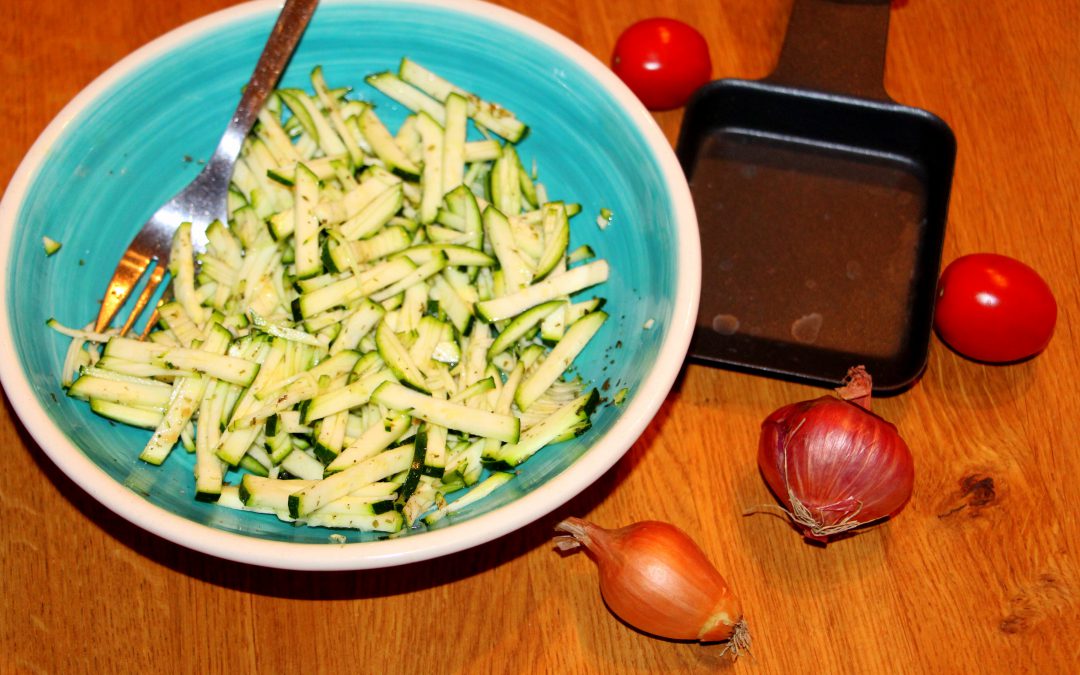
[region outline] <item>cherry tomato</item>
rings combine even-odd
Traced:
[[[962,355],[976,360],[995,363],[1011,362],[1029,357],[1042,351],[1052,338],[1057,316],[1057,305],[1050,288],[1037,272],[1022,262],[1003,255],[982,253],[963,256],[950,263],[941,275],[934,323],[941,339]]]
[[[704,38],[696,29],[678,20],[658,17],[643,20],[628,27],[618,38],[612,57],[612,69],[629,87],[650,110],[666,110],[683,106],[694,91],[711,79],[712,69],[708,46]]]

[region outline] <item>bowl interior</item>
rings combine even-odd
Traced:
[[[150,433],[113,424],[92,414],[84,403],[65,397],[58,382],[67,340],[44,326],[50,316],[71,327],[92,321],[109,276],[126,244],[154,209],[194,177],[212,151],[277,15],[274,3],[259,3],[202,20],[133,55],[98,82],[96,95],[86,95],[54,142],[42,150],[24,185],[14,185],[5,208],[4,238],[7,251],[4,300],[10,339],[33,400],[16,402],[25,421],[29,410],[43,413],[40,421],[26,421],[32,432],[51,423],[64,439],[42,444],[52,457],[80,452],[117,483],[171,514],[224,531],[286,542],[325,543],[331,530],[293,527],[270,516],[240,513],[193,500],[192,457],[178,449],[161,468],[142,464],[135,459]],[[475,6],[373,2],[321,5],[281,83],[310,90],[309,71],[321,64],[330,86],[351,86],[358,97],[371,100],[393,129],[406,113],[363,82],[365,74],[396,68],[402,56],[409,56],[465,88],[508,107],[532,127],[519,149],[526,167],[534,161],[551,198],[581,202],[583,211],[572,222],[572,246],[587,243],[612,264],[612,279],[594,292],[605,297],[611,318],[577,364],[577,371],[609,400],[623,386],[630,390],[623,406],[602,405],[590,432],[579,439],[546,449],[521,467],[519,480],[452,521],[458,523],[503,506],[554,479],[605,438],[628,410],[650,418],[674,376],[672,371],[660,393],[641,391],[681,310],[676,304],[680,248],[687,251],[687,227],[680,229],[664,166],[641,131],[640,122],[574,57],[504,21],[501,11],[483,17]],[[46,258],[40,241],[44,234],[64,244],[56,255]],[[596,216],[603,206],[612,210],[615,218],[605,231],[597,227]],[[351,542],[372,536],[340,531]],[[16,398],[11,375],[4,376],[10,397]],[[643,408],[634,407],[643,394],[652,400]],[[608,465],[627,449],[615,449]]]

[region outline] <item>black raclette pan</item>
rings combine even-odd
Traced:
[[[823,386],[838,386],[850,366],[865,365],[873,377],[875,393],[894,393],[909,387],[925,369],[956,148],[950,127],[932,113],[894,103],[884,90],[883,77],[890,6],[888,0],[795,0],[778,66],[765,81],[716,80],[698,90],[686,108],[676,152],[689,180],[699,220],[703,260],[703,278],[699,313],[689,356],[695,361]]]

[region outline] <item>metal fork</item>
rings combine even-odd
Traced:
[[[117,266],[104,296],[95,325],[95,332],[104,332],[152,264],[153,269],[120,332],[122,336],[128,333],[164,279],[169,261],[173,235],[181,223],[191,222],[194,247],[199,252],[205,249],[207,227],[215,220],[227,222],[227,198],[232,173],[244,140],[251,129],[269,93],[276,85],[315,9],[319,0],[286,0],[282,10],[238,105],[213,155],[196,178],[152,215],[130,243]],[[144,337],[157,318],[152,315],[143,332]]]

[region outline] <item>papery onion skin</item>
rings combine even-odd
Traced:
[[[645,632],[670,639],[712,642],[731,640],[731,648],[736,655],[749,646],[749,636],[742,615],[741,605],[726,582],[701,549],[684,531],[668,523],[657,521],[643,521],[618,529],[609,530],[578,518],[569,518],[557,526],[589,550],[598,567],[601,593],[608,607],[625,622]]]
[[[909,449],[894,425],[855,403],[832,396],[783,406],[763,421],[759,445],[758,461],[763,477],[808,539],[825,542],[831,535],[895,514],[901,510],[911,496],[914,480],[913,460]]]

